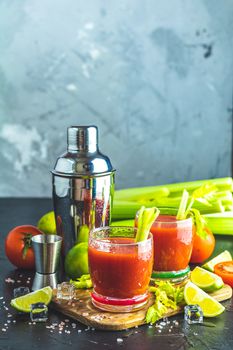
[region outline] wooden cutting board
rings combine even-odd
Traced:
[[[107,330],[122,330],[145,324],[145,317],[148,307],[154,303],[154,298],[152,294],[149,299],[147,305],[142,309],[138,311],[129,313],[112,313],[99,310],[92,305],[90,294],[90,290],[76,290],[76,300],[69,301],[56,299],[56,290],[54,290],[54,294],[51,306],[65,315],[70,317],[77,321],[78,321],[85,325],[92,327],[96,329]],[[232,295],[232,289],[229,285],[224,285],[221,289],[216,292],[209,294],[219,301],[223,301],[229,299]],[[164,317],[169,317],[178,314],[184,310],[181,306],[177,311],[170,309]]]

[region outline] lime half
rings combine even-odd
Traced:
[[[35,304],[36,303],[41,302],[47,305],[49,304],[52,298],[52,291],[51,287],[48,286],[46,287],[36,291],[17,298],[11,300],[11,301],[10,305],[19,311],[26,312],[30,312],[31,308],[31,304]]]
[[[190,278],[192,282],[198,286],[198,287],[207,292],[213,292],[221,288],[222,288],[223,284],[224,284],[222,278],[219,276],[200,267],[196,267],[191,273]]]
[[[225,309],[225,307],[216,300],[201,289],[193,283],[192,282],[188,282],[185,287],[184,290],[184,294],[185,302],[189,305],[197,304],[198,305],[202,308],[203,314],[206,317],[214,317],[220,315]]]
[[[218,255],[214,258],[209,261],[203,265],[201,266],[205,269],[209,271],[214,272],[214,266],[219,263],[222,262],[228,261],[232,260],[232,257],[229,251],[225,250],[225,251]]]

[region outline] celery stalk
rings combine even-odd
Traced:
[[[176,218],[177,220],[181,220],[185,219],[185,217],[186,209],[189,197],[189,193],[184,188],[183,193],[180,203],[178,211]]]
[[[155,207],[151,208],[149,208],[141,207],[138,214],[138,220],[137,224],[138,228],[137,227],[136,242],[138,242],[143,241],[147,239],[150,231],[151,226],[158,216],[160,211]]]

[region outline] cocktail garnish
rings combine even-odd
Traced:
[[[79,278],[75,280],[72,280],[71,278],[70,283],[72,284],[78,289],[88,289],[93,287],[91,279],[90,274],[85,274],[83,275]]]
[[[155,303],[148,308],[146,316],[146,322],[153,324],[167,313],[169,307],[173,309],[173,310],[177,310],[180,304],[184,303],[184,287],[177,287],[173,286],[170,282],[166,281],[156,282],[156,287],[149,287],[149,291],[155,293]]]
[[[143,206],[142,206],[139,211],[138,214],[138,227],[136,237],[136,242],[138,242],[143,241],[147,239],[150,231],[150,229],[153,223],[157,218],[160,212],[158,208],[154,207],[150,208],[146,208]]]
[[[178,211],[177,216],[176,215],[177,220],[182,220],[186,219],[189,215],[192,207],[195,201],[199,201],[197,202],[203,203],[207,206],[211,207],[212,205],[209,201],[217,191],[217,187],[216,186],[209,183],[206,183],[201,186],[195,190],[193,192],[190,197],[188,192],[185,188],[183,191]]]

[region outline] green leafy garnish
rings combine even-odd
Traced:
[[[70,283],[73,285],[78,289],[88,289],[93,287],[93,285],[91,279],[90,274],[85,274],[83,275],[79,278],[75,280],[72,280],[71,278]]]
[[[207,228],[207,224],[206,221],[202,215],[200,214],[199,210],[193,208],[189,210],[189,216],[192,217],[193,223],[196,229],[196,234],[202,238],[205,239],[207,238],[207,233],[205,229],[206,226]]]
[[[156,207],[148,208],[144,208],[146,207],[142,206],[139,211],[138,214],[138,220],[137,224],[138,228],[137,227],[136,242],[138,242],[143,241],[147,239],[150,231],[151,226],[158,216],[160,212]]]
[[[188,192],[184,188],[183,192],[178,211],[176,218],[178,220],[183,220],[189,217],[192,217],[194,225],[196,226],[196,234],[204,239],[208,236],[204,229],[207,225],[203,217],[197,209],[192,208],[195,201],[197,201],[209,207],[213,207],[209,200],[213,200],[216,194],[217,188],[214,184],[206,183],[201,186],[192,192],[191,197]]]
[[[170,308],[177,311],[180,303],[181,305],[184,301],[184,287],[177,286],[177,287],[173,286],[169,281],[161,281],[156,283],[157,285],[149,288],[149,291],[155,293],[155,303],[148,308],[146,316],[146,322],[153,324],[167,313],[168,309]]]

